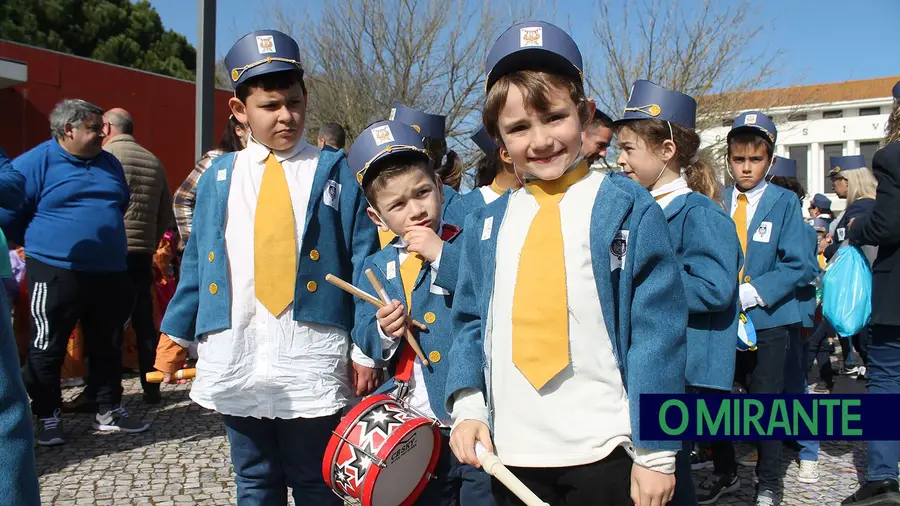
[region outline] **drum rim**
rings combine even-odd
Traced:
[[[338,453],[341,444],[345,444],[341,437],[346,438],[348,432],[350,428],[356,425],[366,412],[386,399],[396,402],[394,398],[386,394],[377,394],[365,398],[352,408],[334,430],[331,436],[324,455],[322,472],[326,483],[333,489],[335,489],[333,477],[333,471]]]
[[[400,506],[408,506],[413,504],[423,491],[429,480],[429,475],[433,474],[440,454],[441,446],[441,440],[439,428],[426,418],[418,417],[413,420],[405,423],[387,438],[376,455],[381,461],[386,461],[396,444],[414,430],[426,425],[430,425],[434,443],[431,456],[425,470],[417,484]],[[362,492],[361,490],[363,506],[372,506],[372,500],[375,484],[383,468],[376,466],[367,470],[366,479],[371,476],[371,480],[364,480]]]

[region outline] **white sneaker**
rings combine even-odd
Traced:
[[[800,460],[799,467],[798,480],[802,483],[813,484],[819,481],[818,461]]]

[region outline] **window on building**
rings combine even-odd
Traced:
[[[803,187],[807,189],[808,173],[808,145],[799,145],[797,146],[788,146],[789,158],[797,162],[797,178]]]
[[[788,117],[788,121],[794,122],[805,121],[807,120],[807,114],[805,113],[796,113],[794,114],[790,114]]]
[[[872,167],[872,159],[876,151],[878,150],[880,143],[879,141],[866,141],[864,142],[860,142],[860,154],[864,156],[866,162],[866,166],[871,169]]]
[[[860,108],[859,111],[859,116],[868,116],[877,115],[881,114],[880,107],[869,107],[867,108]]]
[[[823,119],[831,119],[842,118],[843,116],[843,111],[841,110],[832,110],[830,111],[824,111],[823,114]]]
[[[829,177],[829,173],[832,167],[831,168],[830,158],[844,155],[843,154],[843,144],[825,144],[823,147],[823,165],[824,173],[825,193],[834,193],[834,188]]]

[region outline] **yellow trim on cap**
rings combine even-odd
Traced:
[[[389,145],[374,155],[357,173],[357,182],[361,185],[366,171],[367,171],[372,163],[384,154],[389,153],[396,149],[403,148],[428,155],[427,151],[421,148],[407,145]]]
[[[657,104],[650,104],[648,105],[632,107],[625,107],[624,112],[640,112],[655,117],[662,113],[661,107]]]
[[[287,63],[295,65],[298,69],[302,71],[302,67],[300,63],[293,59],[278,57],[272,57],[270,56],[263,59],[259,60],[238,68],[232,69],[231,73],[231,77],[234,82],[237,82],[244,73],[249,70],[263,64],[269,64],[274,61]]]

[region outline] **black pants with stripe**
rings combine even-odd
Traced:
[[[131,282],[127,272],[105,273],[78,272],[52,266],[29,257],[26,262],[31,314],[31,340],[23,374],[27,390],[32,400],[32,411],[39,418],[48,417],[61,407],[60,377],[69,336],[80,321],[84,340],[84,354],[89,365],[88,389],[95,393],[99,411],[104,412],[121,403],[122,351],[122,327],[126,321],[133,302]]]

